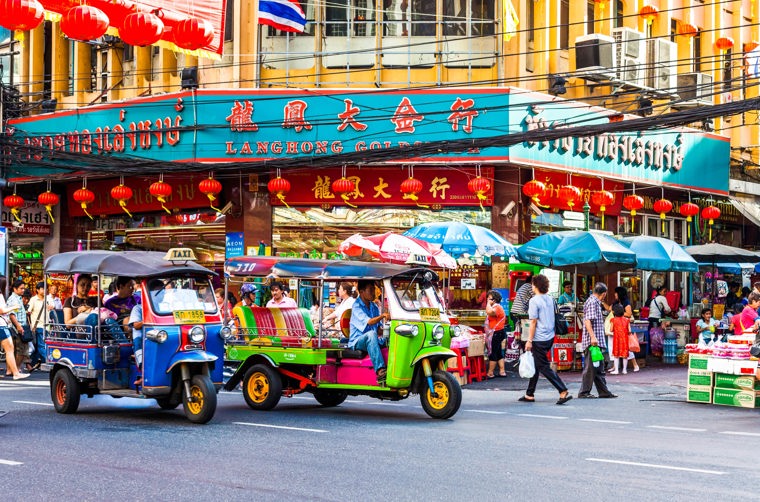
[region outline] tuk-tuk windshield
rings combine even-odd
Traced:
[[[431,285],[425,284],[419,280],[410,279],[405,277],[396,277],[391,280],[392,286],[398,300],[402,307],[408,311],[417,311],[421,308],[437,308],[443,311],[443,306],[435,288]]]
[[[169,279],[151,279],[148,284],[150,300],[153,310],[160,315],[170,314],[176,311],[201,310],[207,313],[215,313],[217,309],[213,288],[209,280],[205,278],[171,278]]]

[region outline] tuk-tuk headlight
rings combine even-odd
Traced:
[[[206,334],[204,329],[200,326],[194,326],[189,333],[189,340],[194,344],[201,344],[205,339]]]
[[[450,327],[450,332],[452,337],[458,337],[462,335],[462,327],[458,325],[455,325]]]
[[[163,330],[153,329],[145,332],[146,339],[158,343],[162,343],[166,341],[168,337],[168,333]]]
[[[227,326],[223,326],[220,330],[219,333],[220,337],[225,340],[228,340],[233,338],[233,334],[231,328]]]
[[[433,328],[432,333],[432,335],[434,339],[440,341],[444,337],[445,331],[442,325],[438,324]]]
[[[417,325],[407,324],[402,324],[396,326],[394,330],[397,335],[408,337],[414,337],[418,335],[419,329]]]

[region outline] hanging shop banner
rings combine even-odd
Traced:
[[[35,201],[25,201],[24,206],[19,209],[18,220],[13,216],[10,209],[6,207],[2,207],[2,226],[7,228],[10,233],[15,234],[46,235],[50,235],[52,222],[44,206]]]
[[[528,142],[503,147],[495,137],[544,129],[609,123],[610,110],[530,92],[516,92],[507,88],[450,88],[415,90],[340,90],[336,89],[280,90],[202,90],[161,95],[10,120],[14,132],[10,141],[32,147],[9,150],[8,179],[76,171],[78,162],[90,169],[112,157],[163,161],[240,162],[303,158],[305,166],[313,159],[357,151],[366,156],[366,165],[389,164],[514,163],[636,182],[670,185],[718,193],[728,193],[729,138],[685,128],[565,138],[549,142]],[[440,152],[420,158],[387,158],[382,151],[420,144],[472,139],[473,146],[454,152],[442,147]],[[625,115],[625,121],[641,118]]]
[[[335,205],[374,206],[424,206],[433,209],[441,209],[446,206],[479,206],[478,196],[468,190],[468,182],[476,176],[476,168],[448,169],[416,168],[413,177],[421,182],[423,189],[413,197],[400,191],[401,183],[408,178],[408,170],[400,168],[383,168],[347,169],[345,177],[354,183],[354,190],[346,195],[346,200],[332,191],[331,183],[341,178],[342,170],[338,169],[324,169],[308,172],[289,173],[283,176],[291,183],[291,189],[284,198],[284,202],[272,195],[269,202],[275,206],[317,206],[328,208]],[[484,194],[483,206],[493,206],[493,181],[490,190]],[[493,168],[481,168],[481,176],[489,181],[493,180]]]
[[[167,199],[165,206],[168,210],[208,207],[208,198],[199,189],[197,184],[208,175],[204,173],[197,176],[164,176],[163,180],[172,187],[172,193]],[[112,198],[110,194],[112,188],[119,185],[119,180],[109,179],[87,180],[87,188],[95,194],[95,201],[87,205],[87,212],[94,216],[122,214],[126,215],[116,199]],[[127,201],[127,209],[132,213],[142,213],[164,211],[162,203],[150,195],[149,188],[151,184],[158,181],[158,177],[145,178],[131,177],[125,180],[125,184],[133,190],[133,198]],[[74,201],[73,193],[82,187],[82,182],[67,184],[68,211],[70,216],[80,217],[86,215],[80,203]]]
[[[607,215],[619,215],[622,208],[622,200],[625,195],[623,192],[624,184],[607,180],[603,181],[599,178],[592,178],[584,176],[570,175],[564,172],[535,169],[534,180],[542,182],[546,185],[546,193],[539,199],[542,210],[547,211],[568,210],[581,211],[585,201],[589,203],[591,214],[598,214],[601,208],[592,201],[592,194],[603,189],[612,193],[614,197],[613,203],[604,207]],[[577,187],[581,193],[581,200],[571,208],[567,201],[560,196],[560,187],[570,185]]]

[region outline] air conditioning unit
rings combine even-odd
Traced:
[[[705,105],[713,105],[713,78],[710,74],[700,73],[688,73],[677,75],[677,87],[679,96],[682,101],[686,103],[691,103]]]
[[[677,44],[663,39],[646,39],[647,53],[647,76],[646,85],[649,87],[670,92],[676,92],[677,49]]]
[[[644,70],[645,58],[645,34],[632,29],[623,27],[613,29],[612,34],[615,41],[616,78],[631,86],[642,87],[645,85],[645,74]]]
[[[581,78],[594,81],[608,80],[616,77],[615,50],[615,41],[612,37],[601,34],[590,34],[576,38],[575,43],[576,67],[576,75]]]

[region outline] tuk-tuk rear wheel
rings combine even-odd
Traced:
[[[273,368],[265,364],[257,364],[248,369],[243,380],[243,394],[247,404],[254,410],[271,410],[277,405],[281,397],[282,391],[282,381],[279,373]]]
[[[183,405],[186,416],[191,422],[203,424],[211,420],[215,412],[217,401],[216,391],[210,377],[203,375],[194,375],[191,380],[190,389],[191,400],[183,391]]]
[[[80,401],[80,387],[77,379],[68,368],[61,368],[55,373],[51,387],[51,397],[55,408],[58,413],[67,414],[72,414],[77,411]]]
[[[432,374],[433,382],[433,387],[436,395],[432,396],[429,388],[426,387],[424,392],[420,395],[422,407],[430,417],[438,419],[447,419],[454,415],[459,409],[461,402],[462,394],[460,385],[452,375],[445,371],[437,370]]]

